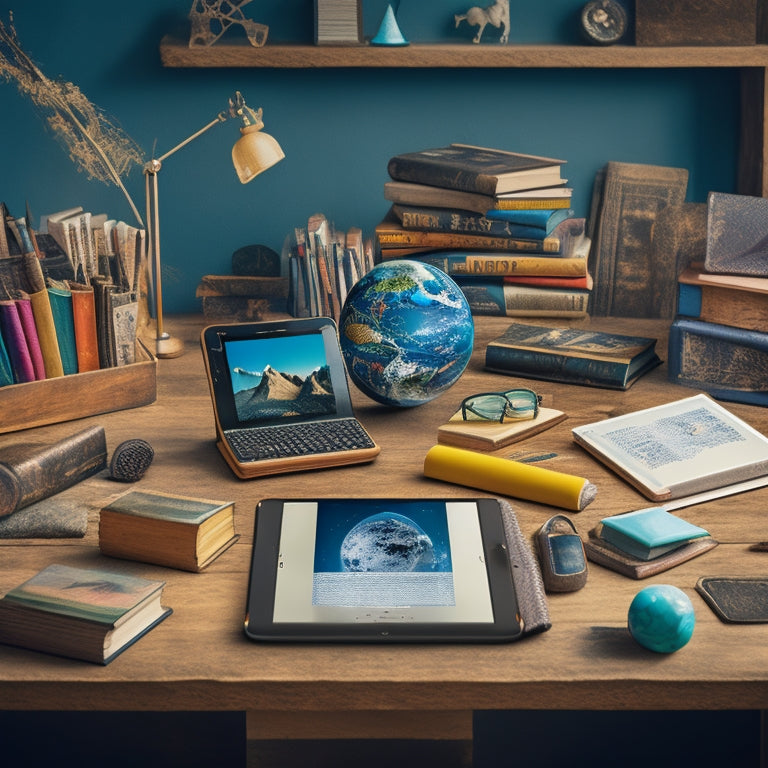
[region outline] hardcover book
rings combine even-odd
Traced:
[[[742,195],[710,192],[708,196],[708,210],[706,252],[704,265],[707,272],[726,273],[768,277],[768,199]]]
[[[768,404],[768,333],[744,329],[682,317],[677,317],[671,325],[668,344],[668,377],[671,382],[705,391],[718,399],[764,406]]]
[[[467,300],[473,315],[505,316],[512,317],[587,317],[590,291],[581,289],[517,285],[492,277],[485,279],[473,277],[463,277],[456,275],[454,279],[461,289]]]
[[[549,210],[489,212],[483,215],[456,209],[395,205],[391,209],[392,216],[407,230],[424,230],[438,232],[452,232],[466,234],[478,234],[526,239],[542,240],[553,232],[557,224],[574,215],[569,209]],[[538,217],[532,214],[545,214]]]
[[[445,147],[423,150],[396,155],[389,160],[387,170],[392,179],[484,194],[492,196],[520,190],[547,187],[562,184],[561,167],[565,161],[551,158],[523,154],[496,149],[454,143]]]
[[[655,317],[663,316],[656,286],[666,284],[674,285],[677,275],[676,254],[655,254],[652,247],[652,231],[657,214],[666,207],[683,203],[687,192],[688,170],[648,165],[610,162],[598,176],[590,217],[594,228],[594,242],[590,267],[595,281],[592,314],[596,316]]]
[[[490,370],[523,377],[623,390],[628,389],[640,377],[662,363],[655,351],[656,339],[601,332],[587,329],[555,327],[513,323],[502,335],[488,344],[486,350],[485,367]]]
[[[161,602],[164,583],[98,569],[72,567],[55,564],[49,566],[24,583],[8,592],[0,601],[0,642],[39,651],[105,665],[172,613],[171,609],[164,607]]]
[[[653,501],[662,502],[711,491],[715,497],[744,490],[743,484],[747,481],[763,484],[768,483],[768,438],[703,393],[690,397],[577,427],[571,431],[574,441]]]
[[[680,274],[678,281],[677,312],[682,315],[706,322],[763,332],[768,330],[768,278],[727,275],[710,275],[691,265]]]
[[[708,531],[674,515],[662,507],[656,506],[608,517],[601,521],[600,537],[604,540],[633,557],[644,560],[651,560],[683,545],[694,539],[710,535]]]
[[[234,503],[208,500],[159,492],[129,491],[103,508],[100,513],[99,544],[102,553],[109,556],[146,562],[196,572],[202,570],[238,540],[234,527]]]
[[[405,205],[423,206],[470,211],[483,214],[490,210],[532,209],[539,208],[553,209],[558,208],[570,209],[573,189],[564,186],[533,190],[528,190],[496,196],[443,188],[422,184],[392,180],[384,183],[384,197],[388,201]]]
[[[491,421],[465,421],[460,410],[446,423],[439,427],[437,437],[439,443],[478,451],[492,451],[535,435],[561,422],[567,418],[564,412],[552,408],[540,407],[535,419],[500,423]]]

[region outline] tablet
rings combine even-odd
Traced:
[[[247,637],[260,641],[451,642],[509,641],[517,639],[524,630],[499,500],[489,499],[369,499],[263,500],[257,507],[245,626]]]

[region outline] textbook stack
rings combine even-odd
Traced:
[[[702,390],[719,399],[768,406],[768,240],[768,199],[712,192],[708,195],[706,251],[703,263],[692,263],[678,276],[677,313],[670,329],[668,359],[670,381]]]
[[[284,253],[288,266],[288,310],[293,317],[330,317],[337,322],[349,289],[373,267],[373,253],[372,244],[364,239],[361,228],[351,227],[346,232],[338,231],[323,213],[318,213],[309,217],[306,227],[297,227],[287,239],[284,249]]]
[[[593,282],[587,266],[590,244],[583,219],[575,217],[571,209],[572,191],[561,174],[562,160],[452,143],[446,147],[402,154],[392,157],[388,164],[389,181],[384,184],[384,197],[392,204],[384,220],[375,228],[376,252],[379,259],[415,258],[444,270],[460,285],[474,314],[540,317],[585,317]]]
[[[3,220],[0,230],[0,409],[0,433],[145,404],[156,399],[155,362],[136,337],[146,318],[145,231],[75,208],[47,217],[47,226],[37,233],[29,225],[29,217],[12,217],[4,204],[0,204]]]

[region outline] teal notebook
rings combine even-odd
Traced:
[[[645,560],[649,560],[662,555],[694,539],[709,535],[708,531],[673,515],[662,507],[652,507],[605,518],[601,521],[602,525],[600,535],[603,540],[630,555]]]
[[[65,375],[77,373],[78,369],[71,290],[57,287],[49,287],[48,291],[63,369]]]

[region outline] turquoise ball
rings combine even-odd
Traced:
[[[635,595],[628,612],[628,627],[631,634],[639,644],[652,651],[660,653],[672,653],[686,645],[693,634],[695,623],[695,614],[693,606],[687,595],[679,588],[669,585],[653,585],[643,589]]]

